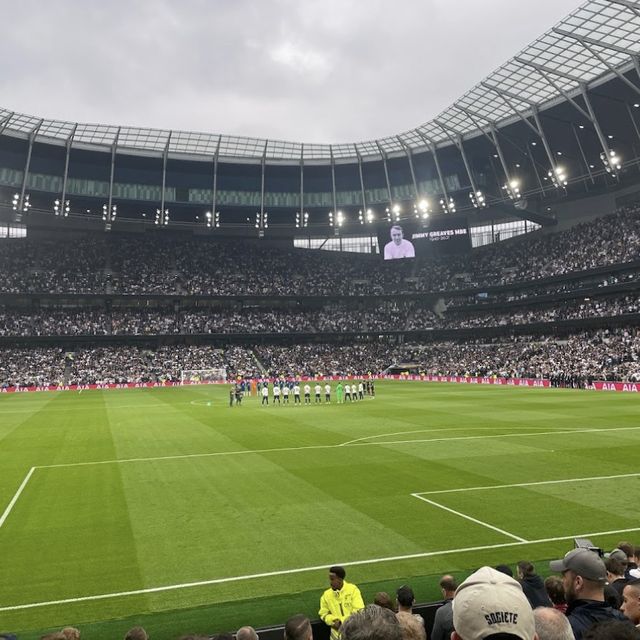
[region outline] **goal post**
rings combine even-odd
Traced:
[[[181,371],[181,384],[207,384],[225,382],[227,381],[227,373],[225,368],[212,368],[210,369],[187,369]]]

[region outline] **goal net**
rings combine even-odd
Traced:
[[[207,384],[221,382],[225,382],[227,378],[226,368],[213,368],[209,369],[181,370],[181,384]]]

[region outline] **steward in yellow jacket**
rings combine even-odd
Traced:
[[[357,586],[345,581],[346,572],[343,567],[335,566],[329,569],[330,588],[323,593],[320,600],[319,616],[331,629],[331,640],[337,640],[341,637],[340,630],[341,625],[351,614],[364,608],[364,603],[360,591]]]

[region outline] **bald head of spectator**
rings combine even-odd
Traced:
[[[574,635],[567,617],[561,612],[556,609],[548,607],[539,607],[534,610],[534,619],[536,632],[540,640],[574,640]]]
[[[249,626],[242,626],[236,633],[236,640],[258,640],[258,635],[256,631],[253,627]]]

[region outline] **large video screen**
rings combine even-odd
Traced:
[[[391,260],[413,258],[417,256],[441,256],[465,253],[471,250],[470,235],[466,216],[456,216],[444,215],[435,217],[425,224],[412,221],[404,221],[391,225],[385,230],[381,230],[379,234],[379,244],[384,260]]]

